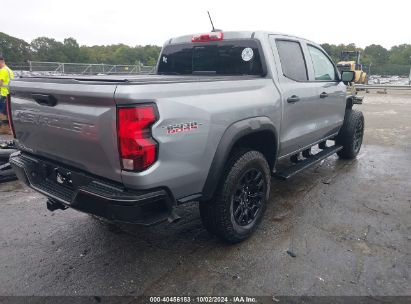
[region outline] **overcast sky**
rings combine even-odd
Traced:
[[[216,27],[225,30],[267,30],[297,35],[321,43],[353,43],[362,47],[373,43],[382,45],[387,48],[402,43],[411,43],[411,0],[372,1],[368,0],[349,1],[321,0],[287,0],[283,1],[273,0],[236,0],[170,0],[166,1],[150,0],[53,0],[12,0],[3,2],[0,17],[0,31],[28,41],[40,36],[51,37],[61,41],[67,37],[73,37],[82,45],[109,44],[122,43],[134,46],[149,44],[162,45],[167,38],[192,33],[210,31],[210,26],[206,11],[210,10]]]

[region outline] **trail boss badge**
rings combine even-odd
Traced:
[[[198,129],[200,125],[202,125],[203,124],[193,121],[195,122],[189,122],[174,124],[163,127],[163,128],[167,129],[167,134],[174,134],[191,131]]]

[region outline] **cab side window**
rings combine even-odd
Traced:
[[[276,43],[280,58],[283,75],[288,78],[297,81],[308,81],[307,70],[306,65],[301,46],[299,42],[287,40],[276,40]]]
[[[334,66],[327,56],[319,49],[313,46],[309,45],[308,44],[308,48],[312,62],[314,70],[315,80],[318,81],[335,81],[336,79],[336,72]]]

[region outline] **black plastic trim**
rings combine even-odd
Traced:
[[[202,200],[206,201],[212,198],[219,183],[229,156],[232,149],[236,142],[245,136],[262,131],[271,131],[275,137],[276,145],[276,154],[278,154],[278,136],[277,131],[271,121],[268,117],[255,117],[239,121],[227,128],[220,141],[213,159],[202,193]],[[274,166],[275,168],[275,161]]]
[[[73,171],[51,161],[40,159],[34,156],[22,154],[18,152],[11,155],[10,162],[18,178],[27,185],[55,201],[68,207],[84,212],[106,218],[112,221],[146,225],[152,225],[167,220],[172,213],[174,201],[167,190],[162,188],[155,189],[141,190],[127,189],[121,184],[100,179],[80,171]],[[64,170],[70,172],[71,187],[67,183],[59,184],[54,181],[50,177],[56,169],[64,174]]]
[[[322,160],[334,154],[342,149],[343,147],[339,145],[335,145],[327,148],[316,154],[312,155],[305,159],[298,162],[294,165],[288,167],[282,171],[276,172],[275,176],[282,180],[286,180],[292,177],[302,171],[316,164]]]
[[[180,204],[182,204],[195,201],[200,201],[202,198],[202,194],[200,193],[196,193],[198,194],[194,194],[178,199],[177,203]]]

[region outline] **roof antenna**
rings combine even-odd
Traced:
[[[219,29],[215,29],[213,23],[211,16],[208,10],[207,12],[212,26],[212,32],[219,32],[223,31]]]

